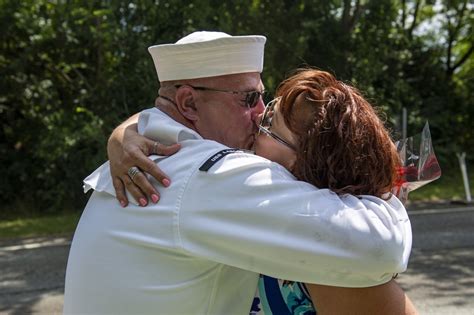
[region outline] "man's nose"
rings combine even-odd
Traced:
[[[263,98],[260,97],[255,107],[251,108],[251,118],[257,125],[260,121],[260,117],[263,112],[264,112],[265,106],[263,99]]]

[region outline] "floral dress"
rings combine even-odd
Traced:
[[[312,303],[308,292],[304,284],[297,282],[277,279],[264,275],[260,275],[259,281],[255,297],[249,314],[251,315],[316,315],[317,313]]]

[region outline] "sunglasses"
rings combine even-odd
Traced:
[[[260,99],[264,96],[265,92],[264,90],[262,91],[247,91],[249,92],[241,91],[237,91],[225,90],[210,88],[206,87],[194,86],[187,84],[186,85],[196,90],[207,91],[217,92],[230,93],[236,95],[242,94],[245,95],[245,99],[243,100],[245,105],[243,105],[249,109],[250,109],[255,107]],[[179,88],[184,85],[175,85],[176,88]]]
[[[275,105],[280,98],[276,98],[267,104],[263,113],[261,121],[258,127],[259,129],[258,136],[261,132],[271,137],[280,143],[295,151],[296,151],[296,147],[279,136],[269,130],[271,129],[272,123],[273,114]]]

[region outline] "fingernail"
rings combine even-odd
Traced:
[[[127,205],[125,201],[121,200],[120,203],[120,204],[123,208],[127,206],[125,205]]]
[[[143,198],[141,198],[140,197],[139,202],[141,206],[146,206],[147,204],[147,200]]]
[[[165,179],[162,180],[163,185],[166,187],[168,187],[170,184],[170,180],[165,178]]]
[[[159,199],[159,196],[155,194],[153,194],[152,193],[151,198],[154,203],[157,203]]]

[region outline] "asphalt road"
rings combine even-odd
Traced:
[[[17,243],[5,244],[0,248],[0,314],[15,314],[19,315],[32,314],[62,314],[65,269],[69,250],[69,239],[57,238],[52,240],[44,239],[32,239]]]
[[[454,314],[459,315],[474,315],[474,207],[446,210],[411,212],[410,216],[414,238],[413,249],[407,272],[399,276],[398,281],[410,297],[421,314],[438,315]]]
[[[444,210],[440,209],[434,210],[410,211],[414,237],[413,250],[407,272],[399,276],[398,281],[406,291],[418,309],[420,314],[435,315],[439,314],[474,315],[474,207]],[[0,242],[0,314],[62,314],[64,275],[70,241],[66,238],[56,238],[54,239],[35,239]]]

